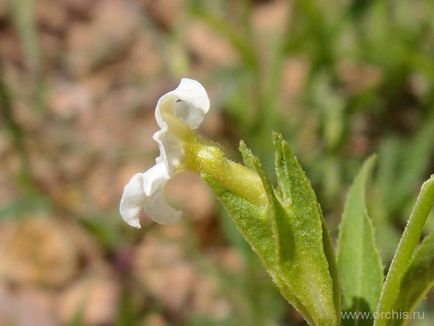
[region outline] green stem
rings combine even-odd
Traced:
[[[381,295],[377,311],[381,314],[391,312],[394,308],[395,302],[401,283],[402,279],[410,264],[414,252],[426,221],[431,210],[434,205],[434,174],[422,185],[421,190],[400,241],[393,260],[392,261]],[[375,321],[374,325],[379,326],[388,324],[388,319],[380,318]]]
[[[34,181],[31,172],[31,166],[29,157],[24,138],[25,137],[24,132],[14,116],[11,98],[7,87],[1,76],[2,71],[0,66],[0,117],[4,124],[6,130],[10,135],[21,164],[20,169],[21,174],[24,180],[25,185],[31,188],[33,188]]]
[[[238,195],[248,200],[258,206],[265,207],[267,203],[267,198],[262,183],[261,179],[256,172],[238,163],[232,161],[227,158],[219,147],[209,141],[202,139],[187,125],[163,107],[161,112],[166,122],[171,133],[183,142],[184,150],[184,158],[179,171],[187,170],[198,173],[202,176],[211,176],[223,186]]]
[[[197,140],[185,144],[184,162],[186,170],[196,172],[204,176],[211,176],[216,180],[224,187],[236,194],[248,200],[258,206],[265,207],[267,203],[266,195],[260,178],[256,172],[226,158],[222,150],[217,146],[197,139]]]
[[[39,111],[43,111],[44,107],[44,82],[42,73],[41,60],[38,41],[37,27],[36,29],[34,8],[36,1],[30,0],[15,0],[10,2],[11,16],[22,46],[26,67],[28,71],[32,89],[31,93],[32,107],[35,107]]]

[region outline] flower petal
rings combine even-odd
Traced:
[[[165,163],[171,176],[174,172],[182,159],[183,151],[182,141],[177,136],[170,133],[167,123],[164,118],[163,112],[169,113],[183,122],[193,130],[198,128],[202,122],[206,113],[208,112],[210,104],[208,96],[205,89],[199,82],[184,77],[176,89],[163,95],[158,101],[155,114],[157,122],[161,129],[155,133],[153,137],[159,145],[160,155],[157,159],[157,163],[161,161]]]
[[[177,222],[180,218],[183,213],[173,208],[167,201],[164,194],[164,186],[157,189],[148,199],[144,204],[143,207],[144,212],[154,221],[160,224],[173,224]]]
[[[143,187],[143,173],[137,173],[132,177],[128,183],[124,188],[120,204],[120,213],[124,221],[131,226],[138,228],[140,228],[140,215],[142,211],[143,204],[146,199]]]
[[[165,94],[158,101],[155,114],[158,125],[165,131],[167,128],[167,124],[162,115],[162,111],[166,111],[172,114],[188,125],[191,129],[197,129],[203,121],[204,115],[208,112],[210,105],[209,99],[206,90],[198,81],[186,78],[182,78],[180,83],[176,89]]]
[[[125,222],[133,227],[140,228],[140,216],[142,212],[146,213],[153,220],[161,224],[170,224],[174,223],[181,217],[181,213],[172,207],[166,200],[164,194],[164,187],[169,178],[168,172],[164,163],[160,162],[145,172],[135,174],[124,188],[120,204],[120,213]]]
[[[171,224],[176,222],[182,214],[169,205],[164,196],[164,187],[171,176],[178,172],[184,154],[183,141],[177,133],[170,131],[167,119],[171,116],[184,123],[186,128],[197,129],[202,122],[205,114],[208,112],[210,104],[206,91],[200,83],[191,79],[183,78],[176,89],[163,95],[158,101],[155,114],[160,130],[155,133],[153,137],[159,145],[160,155],[156,160],[156,165],[144,173],[139,173],[133,176],[124,189],[120,205],[120,213],[122,217],[129,225],[140,228],[140,216],[142,212],[146,213],[155,221],[162,224]],[[171,120],[175,126],[176,121]]]

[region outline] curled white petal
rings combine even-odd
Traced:
[[[171,176],[177,172],[183,157],[183,140],[169,130],[168,122],[163,118],[169,114],[179,119],[193,130],[199,127],[209,109],[210,103],[205,89],[199,82],[187,78],[183,78],[177,88],[167,93],[160,98],[157,104],[155,114],[156,120],[160,128],[153,137],[159,145],[160,155],[156,160],[156,165],[144,173],[139,173],[133,176],[124,188],[120,206],[120,213],[125,222],[134,227],[140,228],[140,217],[143,212],[155,221],[161,224],[174,224],[182,215],[168,203],[164,195],[164,187]]]
[[[146,199],[143,187],[143,178],[141,173],[136,173],[130,180],[124,188],[120,204],[120,213],[124,221],[131,226],[138,228],[140,228],[140,216],[143,208],[143,204]]]
[[[183,78],[177,88],[167,93],[160,98],[157,104],[155,113],[156,121],[161,129],[154,134],[153,138],[158,143],[160,151],[160,157],[157,158],[157,162],[162,161],[166,163],[169,173],[172,173],[180,163],[183,154],[182,141],[168,131],[168,125],[164,118],[163,112],[169,113],[176,117],[187,125],[193,130],[198,128],[202,122],[206,113],[208,112],[210,105],[209,99],[205,88],[197,81],[187,78]]]
[[[158,101],[155,114],[157,122],[160,128],[166,130],[167,128],[167,124],[162,115],[162,111],[166,111],[177,117],[193,129],[197,129],[203,121],[204,115],[208,112],[210,105],[209,99],[205,89],[198,81],[186,78],[182,78],[180,83],[177,88],[163,95]]]
[[[123,194],[121,199],[120,208],[120,213],[125,222],[133,227],[140,228],[140,217],[143,212],[156,222],[163,224],[171,224],[176,222],[180,218],[181,213],[172,207],[167,201],[164,195],[164,187],[169,178],[165,164],[161,162],[145,172],[135,174],[124,188]]]

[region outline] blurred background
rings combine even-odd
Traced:
[[[151,137],[157,129],[153,111],[158,97],[176,86],[184,75],[201,81],[209,92],[212,106],[200,133],[222,144],[233,160],[239,160],[237,146],[241,138],[261,157],[270,177],[274,174],[271,130],[282,132],[295,150],[315,188],[334,239],[347,190],[363,160],[374,153],[378,154],[377,170],[369,189],[369,206],[384,263],[387,268],[422,181],[434,172],[434,2],[429,0],[408,1],[352,0],[237,1],[209,0],[0,0],[0,325],[305,325],[297,313],[282,299],[257,260],[205,184],[196,175],[185,173],[171,182],[167,195],[186,215],[179,224],[167,227],[144,220],[140,231],[127,227],[117,212],[123,186],[133,174],[151,167],[159,150]],[[434,300],[433,295],[418,308],[425,313],[425,320],[414,321],[413,325],[434,325]],[[432,213],[425,232],[434,232],[434,217]]]

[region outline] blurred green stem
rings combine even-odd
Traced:
[[[33,7],[33,0],[14,0],[9,2],[11,6],[11,15],[23,49],[26,65],[30,75],[32,87],[32,100],[38,110],[42,110],[43,106],[43,82],[41,68],[40,57],[38,45],[36,28],[34,20]]]
[[[13,112],[11,99],[6,85],[3,80],[2,76],[2,72],[0,68],[0,115],[7,130],[11,137],[12,141],[20,159],[21,165],[21,173],[24,180],[25,185],[28,186],[32,184],[32,179],[31,172],[30,163],[23,135],[23,131],[18,123],[15,119]]]

